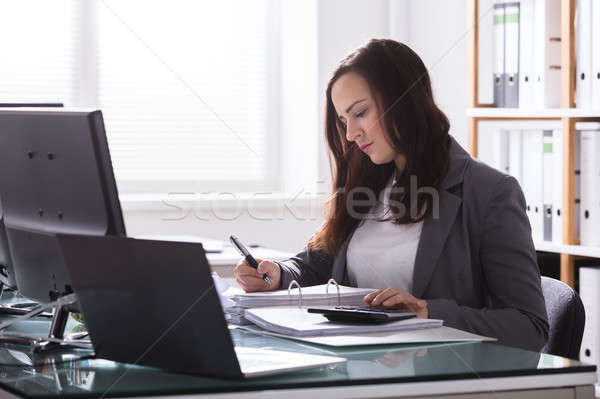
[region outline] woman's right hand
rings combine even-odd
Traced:
[[[279,265],[270,260],[264,260],[257,258],[255,259],[259,264],[257,270],[250,266],[246,260],[242,258],[234,269],[234,273],[237,282],[242,289],[247,292],[262,291],[270,291],[279,289],[281,278],[281,271]],[[265,272],[271,280],[271,285],[267,284],[261,277]]]

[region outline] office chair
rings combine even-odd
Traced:
[[[579,359],[579,355],[585,323],[585,312],[583,304],[578,294],[570,287],[561,281],[547,277],[541,276],[541,284],[549,321],[549,334],[547,344],[542,348],[542,352],[569,358],[574,359]]]

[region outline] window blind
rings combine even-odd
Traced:
[[[268,164],[266,106],[267,81],[266,70],[266,5],[264,0],[243,1],[137,0],[102,1],[97,5],[98,103],[103,111],[116,178],[121,187],[150,187],[151,182],[167,183],[167,189],[180,189],[190,182],[232,182],[241,180],[260,182],[266,180]]]
[[[74,91],[78,90],[76,78],[77,68],[74,39],[78,34],[74,16],[74,2],[70,0],[56,0],[50,1],[38,0],[0,1],[0,102],[61,102],[67,105],[71,105]]]

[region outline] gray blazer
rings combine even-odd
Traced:
[[[514,177],[504,174],[474,159],[452,138],[449,171],[441,187],[439,195],[439,218],[428,217],[424,222],[415,260],[413,279],[413,295],[428,301],[429,318],[444,319],[445,325],[498,339],[500,343],[537,351],[543,347],[548,337],[548,322],[530,226],[525,210],[525,200],[522,190]],[[304,250],[288,260],[278,262],[282,270],[282,288],[295,279],[303,286],[322,284],[332,277],[339,282],[349,284],[346,268],[347,240],[333,259],[321,251]]]

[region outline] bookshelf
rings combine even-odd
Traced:
[[[509,119],[557,120],[564,118],[583,118],[587,120],[594,120],[600,118],[600,110],[590,110],[575,108],[534,109],[506,108],[478,107],[480,108],[467,108],[467,117],[475,117],[483,120],[490,117],[492,120]]]
[[[563,254],[567,254],[575,256],[586,257],[600,258],[600,247],[596,246],[569,245],[561,244],[557,244],[552,242],[542,241],[535,241],[534,244],[537,251],[541,251],[553,253]]]
[[[556,253],[560,254],[560,273],[562,281],[573,287],[575,279],[574,260],[580,256],[600,258],[600,247],[587,247],[578,245],[578,239],[575,235],[574,222],[575,218],[574,199],[574,173],[575,123],[586,121],[600,121],[600,110],[575,109],[575,0],[561,0],[561,108],[546,109],[495,108],[490,104],[480,103],[478,99],[479,79],[479,56],[478,52],[479,38],[479,0],[467,0],[467,20],[470,28],[467,36],[468,66],[468,107],[467,111],[468,141],[468,150],[475,158],[478,154],[478,127],[480,121],[488,121],[525,120],[529,121],[554,120],[561,122],[563,133],[563,163],[564,167],[562,180],[563,190],[563,230],[562,245],[545,242],[535,242],[536,250]]]

